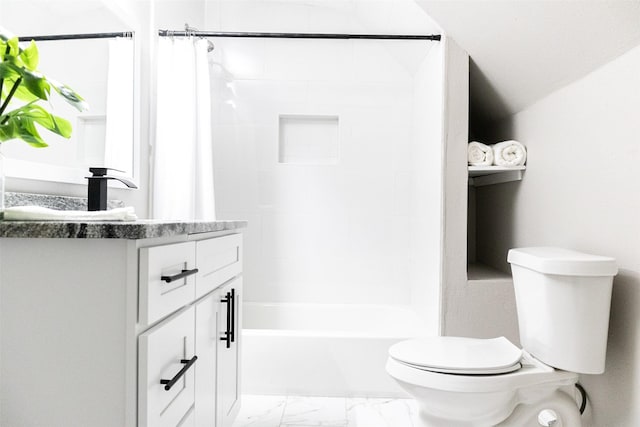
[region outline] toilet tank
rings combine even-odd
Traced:
[[[523,349],[545,364],[561,369],[578,373],[597,374],[604,372],[613,276],[617,274],[615,258],[592,255],[566,249],[547,247],[510,249],[507,259],[512,270],[518,316],[520,339]]]

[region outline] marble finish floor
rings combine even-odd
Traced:
[[[243,395],[241,412],[232,427],[309,427],[314,426],[349,427],[416,427],[417,408],[414,401],[409,399],[353,398],[320,397]]]

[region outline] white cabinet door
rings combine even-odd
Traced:
[[[194,307],[190,306],[150,329],[139,336],[139,427],[175,427],[185,425],[186,420],[193,419],[189,414],[194,404],[195,396],[194,371],[198,361],[194,354]]]
[[[220,340],[218,344],[218,349],[217,408],[217,427],[231,427],[240,407],[240,368],[241,330],[241,318],[242,278],[238,277],[219,289],[220,303],[219,311],[220,315]]]
[[[198,362],[196,369],[195,423],[197,427],[214,427],[216,423],[216,390],[217,352],[219,337],[220,322],[219,318],[220,296],[219,291],[214,291],[196,304],[196,330],[195,343]]]

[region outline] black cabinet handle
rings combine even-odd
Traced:
[[[186,365],[170,380],[162,379],[160,380],[160,384],[165,385],[164,390],[169,391],[172,387],[186,372],[197,360],[197,356],[194,355],[192,359],[181,359],[180,362]]]
[[[236,306],[235,297],[235,289],[233,288],[232,287],[230,296],[231,300],[230,304],[231,306],[231,332],[230,330],[231,338],[231,342],[235,342],[235,304]]]
[[[232,338],[231,325],[232,314],[231,310],[232,304],[232,294],[228,291],[225,298],[221,299],[220,302],[226,303],[227,307],[226,314],[226,329],[223,333],[224,336],[219,339],[222,341],[226,341],[226,348],[230,348]]]
[[[182,270],[181,273],[171,276],[161,276],[161,280],[166,282],[169,283],[173,281],[177,280],[196,274],[199,270],[196,268],[189,270]]]

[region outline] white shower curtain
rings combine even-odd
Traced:
[[[154,219],[206,220],[215,220],[213,165],[211,131],[211,107],[209,73],[207,55],[207,41],[200,39],[195,39],[160,37],[158,51],[156,134],[154,150],[153,192],[152,201]]]

